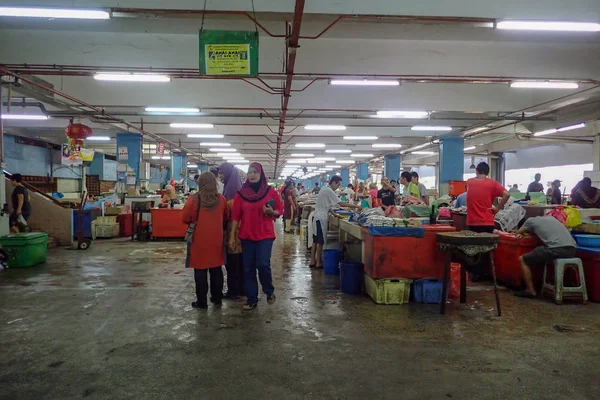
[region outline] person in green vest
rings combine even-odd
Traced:
[[[410,195],[414,196],[418,199],[420,199],[420,192],[419,188],[416,184],[412,183],[412,177],[410,172],[404,170],[400,177],[400,182],[403,187],[402,192],[403,195]]]

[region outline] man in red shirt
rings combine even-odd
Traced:
[[[502,209],[510,197],[510,194],[500,183],[487,177],[490,169],[488,163],[482,162],[477,165],[476,172],[476,177],[467,181],[467,225],[469,230],[476,232],[485,232],[492,233],[494,229],[494,217],[497,212]],[[503,197],[498,206],[493,208],[493,202],[496,197]]]

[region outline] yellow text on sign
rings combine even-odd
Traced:
[[[249,44],[214,44],[205,46],[206,73],[209,75],[248,75],[250,72]]]

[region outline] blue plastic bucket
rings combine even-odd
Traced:
[[[356,262],[346,261],[344,262],[340,262],[339,266],[340,270],[340,288],[342,292],[347,294],[356,295],[361,293],[362,285],[362,281],[364,273],[364,268],[362,263]]]
[[[323,269],[325,274],[335,275],[339,274],[339,263],[342,255],[342,251],[337,249],[328,249],[323,251]]]

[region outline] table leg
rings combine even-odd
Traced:
[[[445,258],[444,275],[442,291],[442,297],[440,307],[440,312],[442,315],[445,314],[446,302],[448,291],[448,285],[450,269],[451,259],[451,253],[447,251],[445,253]]]
[[[131,241],[134,241],[135,231],[135,212],[132,211],[132,228]]]
[[[466,303],[467,293],[467,270],[464,264],[464,262],[461,263],[460,272],[460,303]]]
[[[495,269],[494,256],[494,252],[493,250],[488,253],[492,272],[496,302],[498,316],[501,316],[501,308],[499,296],[499,291],[498,289],[496,276]]]

